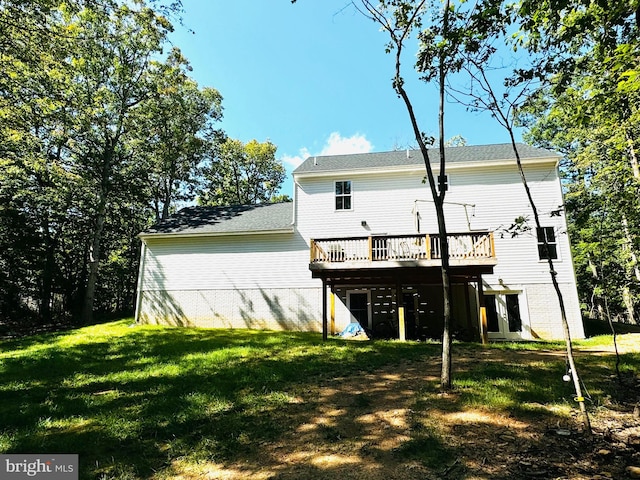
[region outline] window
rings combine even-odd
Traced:
[[[553,227],[542,227],[537,229],[537,234],[539,258],[541,260],[550,259],[557,259],[558,257],[557,247],[554,229]],[[545,246],[545,239],[547,244]]]
[[[520,314],[519,303],[518,298],[518,294],[507,294],[505,297],[509,332],[522,332],[522,320]]]
[[[500,332],[499,318],[498,317],[496,302],[496,295],[486,295],[485,293],[484,298],[486,310],[487,322],[487,328],[488,332],[493,333]]]
[[[448,175],[444,174],[446,175],[438,175],[437,180],[437,182],[438,190],[441,191],[441,187],[444,187],[444,192],[448,191],[449,186],[449,182]]]
[[[335,184],[335,206],[336,210],[350,210],[352,206],[351,201],[351,181],[336,181]]]

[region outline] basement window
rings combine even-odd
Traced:
[[[351,181],[336,181],[335,184],[335,206],[336,210],[351,210],[352,206],[351,189]]]

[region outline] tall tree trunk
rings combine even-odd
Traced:
[[[172,194],[172,181],[169,179],[165,179],[163,183],[164,183],[164,193],[162,213],[161,220],[164,220],[168,218],[170,205]]]
[[[95,299],[95,293],[98,276],[101,249],[102,237],[106,220],[107,205],[109,192],[109,184],[111,176],[111,166],[114,153],[112,148],[108,148],[103,154],[103,166],[101,174],[101,181],[95,227],[89,251],[89,265],[87,283],[84,298],[81,321],[86,324],[93,322],[93,314]]]
[[[625,134],[627,141],[627,143],[629,154],[630,163],[635,180],[640,180],[640,167],[636,153],[635,147],[635,143],[629,132],[625,128]]]
[[[88,278],[85,292],[82,313],[82,322],[86,324],[93,322],[93,314],[95,299],[95,293],[97,282],[101,249],[102,236],[106,219],[106,203],[107,205],[106,191],[101,194],[98,213],[96,219],[96,223],[89,252]]]
[[[629,228],[628,222],[625,214],[622,214],[622,220],[623,230],[627,247],[630,257],[630,268],[632,269],[636,282],[640,282],[640,269],[638,263],[638,259],[635,251],[633,238]],[[637,324],[635,312],[634,298],[628,285],[623,287],[623,299],[627,312],[628,322],[632,324]]]
[[[52,313],[51,308],[53,293],[53,280],[55,264],[54,247],[54,241],[51,236],[48,217],[44,219],[42,226],[44,237],[45,256],[42,277],[42,283],[40,303],[40,316],[41,320],[46,322],[52,320]]]
[[[484,90],[489,95],[490,103],[488,108],[501,125],[506,129],[509,135],[513,151],[515,155],[517,168],[535,221],[536,229],[540,229],[541,227],[538,211],[530,191],[524,171],[514,135],[513,122],[508,117],[504,110],[500,107],[501,103],[498,99],[492,87],[492,82],[487,78],[484,64],[474,62],[474,67],[478,69]],[[567,356],[571,371],[577,401],[582,415],[584,431],[590,437],[592,433],[589,416],[585,404],[579,377],[574,358],[570,331],[563,296],[556,278],[557,274],[551,256],[547,255],[550,276],[559,304],[562,328],[566,346]],[[548,252],[548,245],[545,235],[542,240]]]
[[[592,433],[589,416],[586,409],[585,400],[583,396],[580,378],[576,366],[573,351],[571,336],[568,321],[566,315],[566,309],[562,293],[557,280],[557,275],[551,255],[546,255],[553,287],[556,293],[560,309],[562,327],[566,346],[567,356],[576,395],[576,400],[579,404],[583,420],[583,425],[585,432],[590,437]],[[508,128],[513,150],[515,155],[518,169],[525,192],[534,216],[535,223],[537,231],[542,228],[537,209],[527,182],[513,132],[513,129]],[[546,237],[542,237],[547,251],[548,247]]]
[[[443,207],[442,203],[436,201],[436,210],[438,222],[441,257],[441,270],[443,305],[443,324],[442,347],[441,389],[447,391],[451,389],[452,385],[452,361],[451,346],[452,342],[451,331],[451,300],[450,277],[448,242],[446,226]]]
[[[630,289],[628,285],[625,285],[622,290],[622,296],[623,302],[627,310],[627,323],[632,324],[637,324],[635,313],[635,307],[632,294]]]
[[[449,259],[447,235],[443,204],[444,200],[444,181],[441,187],[442,191],[439,195],[427,147],[419,128],[412,104],[403,86],[403,80],[400,74],[400,58],[401,48],[397,48],[396,57],[396,74],[394,82],[394,88],[403,100],[409,115],[413,130],[424,160],[428,180],[435,206],[438,225],[441,251],[441,269],[443,304],[443,333],[441,381],[441,387],[445,392],[451,388],[451,346],[450,323],[451,314],[450,297]],[[445,174],[444,163],[444,150],[441,148],[441,165],[439,173],[443,179]],[[442,146],[444,141],[441,137]]]
[[[439,189],[436,205],[436,211],[437,215],[441,248],[441,268],[443,303],[443,327],[442,346],[441,389],[447,391],[451,389],[452,385],[451,373],[452,363],[451,346],[452,342],[451,331],[451,295],[449,271],[449,259],[448,242],[444,211],[444,201],[446,193],[445,171],[446,161],[445,155],[444,124],[445,84],[446,76],[445,59],[444,55],[440,55],[438,65],[439,99],[439,113],[438,117],[439,139],[439,155],[440,163],[438,183]],[[446,0],[444,7],[443,30],[448,34],[448,17],[450,2]]]

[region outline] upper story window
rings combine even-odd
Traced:
[[[335,184],[335,206],[336,210],[351,210],[352,206],[351,189],[351,181],[336,181]]]
[[[442,192],[442,186],[444,190],[444,192],[448,191],[449,187],[449,180],[448,175],[444,174],[446,175],[438,175],[437,179],[436,179],[438,191]]]
[[[558,252],[554,227],[542,227],[537,229],[537,234],[539,258],[540,260],[553,259],[558,259]],[[546,246],[545,243],[545,238],[546,240]]]

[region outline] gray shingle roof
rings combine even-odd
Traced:
[[[183,235],[206,234],[210,235],[221,234],[261,232],[288,229],[292,227],[293,213],[293,202],[238,206],[214,207],[193,206],[184,208],[160,223],[153,226],[141,233],[141,237],[172,234]]]
[[[423,165],[422,155],[419,150],[408,150],[408,156],[406,150],[385,152],[310,157],[294,170],[293,174],[339,171],[419,165]],[[446,147],[446,158],[447,164],[457,163],[486,162],[515,159],[511,143],[487,145],[452,147]],[[517,146],[521,159],[559,158],[558,154],[549,150],[518,143]],[[439,161],[438,148],[430,148],[429,153],[432,163]]]

